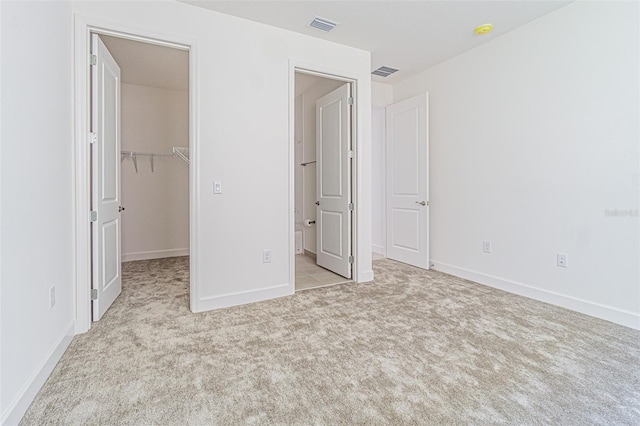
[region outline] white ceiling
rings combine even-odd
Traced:
[[[387,78],[372,76],[373,80],[388,83],[395,83],[501,35],[565,5],[571,1],[540,1],[536,0],[492,1],[403,1],[399,0],[379,1],[253,1],[181,0],[186,3],[351,46],[372,52],[372,70],[384,65],[401,70]],[[340,23],[332,32],[327,33],[308,26],[315,16]],[[491,22],[495,28],[490,35],[479,36],[474,33],[475,26]]]
[[[140,85],[175,90],[188,90],[189,74],[189,56],[188,51],[163,46],[110,36],[99,35],[121,69],[121,78],[123,83]]]

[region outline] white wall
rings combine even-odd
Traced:
[[[346,83],[318,77],[314,77],[315,83],[309,87],[301,94],[302,98],[302,146],[301,161],[296,164],[316,161],[316,102],[318,99]],[[315,162],[302,167],[303,182],[302,195],[302,219],[316,220],[316,207],[315,203],[317,200],[316,175],[317,171]],[[302,227],[304,251],[305,250],[315,254],[317,251],[317,236],[316,225]]]
[[[386,168],[386,108],[374,106],[372,109],[372,137],[371,141],[372,147],[372,252],[386,256]]]
[[[385,155],[386,157],[386,111],[385,107],[393,103],[393,85],[372,81],[372,137],[371,141],[372,149],[372,252],[385,256],[386,254],[386,216],[385,212],[386,198]]]
[[[70,342],[74,329],[73,304],[73,161],[71,61],[72,17],[69,2],[0,2],[2,63],[1,68],[1,189],[2,216],[0,221],[2,262],[1,277],[0,410],[2,424],[16,424]],[[49,308],[50,287],[55,287],[55,307]]]
[[[189,244],[188,165],[176,158],[154,158],[154,172],[148,158],[138,158],[138,174],[131,159],[125,159],[121,167],[122,187],[122,203],[126,210],[122,214],[122,261],[187,255]],[[122,122],[121,126],[122,150],[164,154],[171,155],[173,146],[188,147],[189,92],[122,83],[121,91],[122,107]]]
[[[372,99],[372,105],[377,106],[387,106],[393,103],[393,86],[389,84],[372,81],[371,95]]]
[[[360,105],[370,105],[370,53],[249,21],[175,2],[75,2],[74,9],[83,19],[136,33],[140,27],[162,39],[191,39],[197,46],[194,81],[197,86],[197,156],[195,160],[197,201],[196,216],[196,253],[190,257],[196,268],[191,278],[198,284],[193,296],[196,311],[290,294],[292,287],[289,273],[291,269],[289,215],[293,213],[294,205],[289,206],[289,150],[289,67],[290,61],[321,66],[337,73],[357,76],[361,83],[357,101]],[[362,187],[359,196],[363,205],[370,205],[370,147],[362,142],[370,139],[370,109],[360,108],[358,120],[358,134],[361,142],[358,152]],[[370,228],[370,212],[361,210],[359,219],[362,230],[359,243],[360,279],[371,279]],[[222,181],[224,194],[212,195],[213,179]],[[273,250],[272,263],[262,264],[263,249]]]
[[[303,221],[303,180],[304,166],[300,166],[303,161],[303,94],[301,93],[295,96],[294,117],[294,165],[295,169],[294,173],[295,189],[294,197],[295,201],[295,227],[296,231],[302,231]],[[303,246],[296,247],[296,252],[302,252]],[[296,80],[296,94],[298,91],[298,83]]]
[[[393,86],[395,102],[427,90],[430,94],[431,256],[438,269],[640,329],[638,152],[639,130],[639,28],[637,3],[576,2]],[[556,267],[556,252],[568,253],[568,269]],[[630,211],[634,216],[608,217],[607,210]],[[492,240],[493,253],[482,254],[482,240]]]

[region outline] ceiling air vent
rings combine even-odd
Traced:
[[[338,24],[338,23],[327,20],[323,18],[315,17],[313,21],[309,24],[312,27],[319,29],[323,31],[328,32],[334,29]]]
[[[372,74],[377,76],[386,77],[398,71],[398,69],[394,69],[386,66],[383,66],[373,71]]]

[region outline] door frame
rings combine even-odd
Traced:
[[[198,83],[197,68],[197,44],[195,40],[179,36],[154,33],[144,29],[113,24],[75,15],[74,20],[74,158],[73,184],[74,190],[73,222],[74,226],[74,278],[75,330],[76,334],[87,332],[92,325],[90,292],[91,286],[91,268],[92,256],[89,214],[91,204],[90,187],[91,180],[89,139],[90,101],[90,74],[89,59],[91,43],[90,38],[92,33],[114,36],[131,40],[145,42],[189,51],[189,136],[190,162],[189,169],[190,301],[192,311],[198,299],[197,288],[197,247],[199,223],[196,211],[198,188],[197,172],[199,167],[197,157],[199,144],[198,131],[197,89]]]
[[[328,68],[319,64],[310,64],[289,59],[289,66],[289,210],[289,268],[290,276],[289,281],[291,294],[295,293],[295,151],[295,73],[301,73],[344,82],[351,84],[352,96],[354,100],[351,118],[352,149],[354,153],[351,171],[352,202],[354,203],[354,210],[352,214],[352,253],[354,260],[352,266],[352,281],[356,283],[373,280],[372,271],[361,271],[367,262],[358,257],[360,245],[358,235],[359,213],[364,209],[360,209],[362,194],[361,182],[358,178],[362,172],[361,162],[362,158],[362,146],[361,135],[358,131],[358,118],[359,104],[358,89],[359,77],[351,73]]]

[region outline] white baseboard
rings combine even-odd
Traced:
[[[281,297],[288,296],[294,294],[293,286],[288,283],[256,290],[252,290],[203,298],[198,300],[195,312],[202,312],[210,310],[218,309],[258,302]]]
[[[141,260],[145,260],[172,257],[189,256],[189,248],[183,248],[181,249],[177,249],[161,250],[153,251],[137,252],[122,254],[121,257],[121,261],[125,262]]]
[[[382,256],[386,257],[386,252],[385,247],[378,245],[374,245],[376,244],[372,245],[372,252],[378,254],[382,255]]]
[[[370,282],[374,280],[374,274],[373,270],[366,270],[368,271],[364,271],[358,276],[357,283],[359,283]]]
[[[75,333],[75,325],[73,321],[66,329],[64,334],[52,348],[21,389],[2,414],[2,418],[1,425],[6,426],[17,425],[20,421],[44,384],[52,372],[71,342]]]
[[[606,320],[635,329],[640,330],[640,314],[605,305],[595,302],[539,288],[529,285],[482,273],[451,265],[434,260],[430,260],[435,270],[466,279],[485,285],[519,295],[572,310],[591,316]]]

